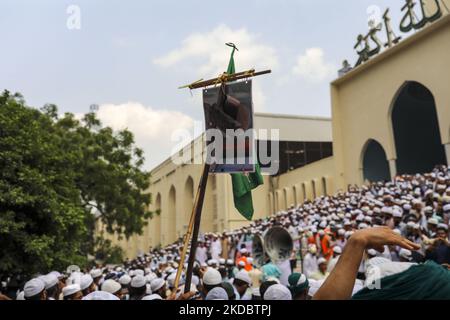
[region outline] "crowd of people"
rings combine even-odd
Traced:
[[[201,235],[195,255],[195,260],[191,284],[189,290],[184,289],[186,274],[182,274],[177,287],[175,282],[183,243],[181,239],[170,246],[154,249],[118,266],[96,267],[91,270],[73,270],[64,273],[56,271],[34,277],[21,283],[11,276],[2,280],[3,299],[31,300],[265,300],[306,300],[314,298],[331,298],[371,297],[365,290],[386,277],[419,270],[420,265],[432,269],[428,272],[439,275],[428,282],[437,281],[444,284],[439,297],[450,298],[450,254],[449,233],[450,211],[450,168],[445,166],[438,166],[430,174],[397,176],[394,181],[373,183],[360,187],[353,186],[332,196],[322,196],[265,219],[254,221],[247,227],[219,234],[208,233]],[[261,266],[252,257],[253,236],[257,234],[262,235],[274,226],[281,226],[289,232],[293,241],[292,255],[285,261],[269,261]],[[406,292],[393,298],[407,297]],[[362,248],[360,256],[356,253]],[[353,265],[356,272],[352,273]]]

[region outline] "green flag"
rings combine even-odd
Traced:
[[[254,213],[251,191],[264,183],[259,164],[255,164],[255,172],[247,175],[242,173],[236,174],[231,174],[232,181],[233,195],[235,208],[248,220],[251,221]],[[229,63],[227,70],[227,74],[234,74],[235,72],[234,54],[237,47],[233,47]]]

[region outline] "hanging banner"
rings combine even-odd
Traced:
[[[211,166],[210,173],[232,173],[255,172],[254,149],[253,116],[252,91],[252,80],[232,83],[203,90],[203,97],[206,133],[206,160]]]

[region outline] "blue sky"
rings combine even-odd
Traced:
[[[203,121],[200,92],[194,92],[192,97],[188,90],[178,90],[177,86],[205,77],[215,76],[226,69],[229,51],[222,43],[229,41],[235,42],[242,50],[236,54],[237,70],[272,68],[273,74],[255,79],[255,110],[273,113],[330,116],[329,82],[333,79],[344,58],[354,63],[357,58],[353,48],[357,34],[366,32],[369,14],[390,7],[393,26],[397,32],[401,16],[400,8],[405,1],[327,0],[302,1],[288,0],[205,1],[195,0],[131,0],[127,1],[107,0],[0,0],[0,36],[2,43],[0,58],[0,88],[22,93],[29,105],[40,107],[46,103],[56,103],[62,112],[86,113],[93,102],[100,105],[99,115],[106,124],[118,128],[126,126],[135,132],[138,143],[144,146],[149,168],[170,155],[168,136],[178,127],[190,129],[195,121]],[[68,5],[76,5],[80,10],[80,30],[68,30]]]

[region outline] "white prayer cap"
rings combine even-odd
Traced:
[[[208,261],[208,265],[217,265],[218,263],[216,259],[211,259]]]
[[[338,235],[342,236],[345,235],[345,230],[343,229],[339,229],[338,231]]]
[[[324,258],[322,257],[318,259],[317,264],[320,265],[324,263],[327,263],[327,260]]]
[[[401,218],[403,215],[402,211],[400,209],[396,208],[393,211],[393,217]]]
[[[131,283],[131,287],[135,288],[139,288],[144,287],[147,281],[146,282],[146,278],[142,275],[136,275],[136,276],[132,278]]]
[[[203,262],[199,265],[202,267],[203,267],[203,268],[208,266],[207,263]]]
[[[85,290],[86,289],[93,283],[93,279],[91,275],[89,274],[85,274],[81,277],[80,282],[80,286],[81,290]]]
[[[429,218],[431,219],[428,219],[427,223],[433,225],[438,225],[438,220],[434,218]]]
[[[243,270],[241,270],[236,274],[235,279],[240,280],[247,283],[249,285],[253,284],[252,283],[251,279],[247,271]]]
[[[121,285],[117,282],[115,280],[109,279],[102,283],[101,290],[103,291],[110,292],[108,293],[114,294],[121,290]]]
[[[228,265],[233,265],[234,263],[232,259],[228,259],[227,262]]]
[[[398,229],[394,229],[393,232],[398,233],[396,234],[401,235],[401,231]]]
[[[134,276],[138,276],[138,275],[142,276],[146,275],[145,274],[144,270],[138,269],[136,271],[135,269]]]
[[[165,284],[165,280],[164,280],[160,278],[156,278],[158,279],[154,279],[151,283],[151,291],[154,292],[155,292],[162,288]]]
[[[59,281],[57,277],[53,274],[47,274],[47,275],[42,278],[42,279],[45,283],[45,289],[49,289],[59,283]]]
[[[247,263],[252,264],[253,264],[253,258],[249,257],[247,259]]]
[[[404,210],[411,210],[411,208],[412,208],[410,204],[404,204],[403,207]]]
[[[226,262],[226,260],[222,258],[219,259],[219,264],[224,265]]]
[[[228,295],[225,289],[220,287],[216,287],[209,291],[205,299],[206,300],[228,300]]]
[[[128,275],[127,274],[123,275],[123,276],[119,278],[119,283],[122,285],[129,285],[131,282],[131,277]]]
[[[245,262],[243,261],[239,261],[238,266],[245,267]]]
[[[96,291],[89,293],[89,294],[82,298],[82,300],[120,300],[118,297],[108,292],[104,291]]]
[[[318,234],[321,236],[324,236],[325,235],[325,231],[323,230],[319,230]]]
[[[67,286],[62,289],[62,293],[64,297],[72,295],[76,293],[77,292],[81,291],[80,285],[78,284],[72,284]]]
[[[439,224],[438,224],[437,228],[440,229],[442,229],[448,231],[448,225],[444,224],[446,223],[441,223]]]
[[[157,294],[150,294],[152,295],[147,295],[142,298],[141,300],[163,300],[161,296]]]
[[[157,278],[157,275],[154,273],[150,273],[145,276],[146,280],[147,283],[151,283],[151,281]]]
[[[412,258],[412,252],[409,250],[405,249],[401,249],[399,253],[399,256],[403,258],[408,260],[409,262]]]
[[[367,253],[368,255],[373,257],[377,255],[377,251],[374,249],[371,249],[367,250]]]
[[[42,292],[45,288],[45,282],[41,279],[35,278],[25,283],[24,290],[24,296],[27,297],[25,298],[34,296]]]
[[[326,228],[327,226],[327,222],[326,221],[322,221],[319,225],[320,228]]]
[[[63,277],[63,276],[60,272],[56,271],[53,271],[49,273],[49,275],[53,275],[55,276],[59,279]]]
[[[428,213],[432,213],[433,212],[433,208],[430,206],[428,206],[424,208],[424,212]]]
[[[246,248],[242,248],[240,251],[241,254],[246,254],[248,252]]]
[[[215,269],[211,268],[208,268],[203,277],[203,283],[206,285],[219,285],[222,281],[222,277],[220,273],[220,272]]]
[[[102,276],[102,271],[99,269],[94,269],[90,271],[90,274],[94,279],[99,277]]]
[[[24,291],[20,291],[20,293],[16,296],[16,300],[25,300]]]
[[[284,300],[284,301],[288,300],[292,300],[292,295],[289,289],[286,287],[280,284],[276,284],[271,286],[266,290],[266,291],[264,295],[264,300],[270,301],[277,300]]]
[[[339,246],[334,246],[333,248],[333,252],[339,254],[343,253],[342,252],[342,248]]]
[[[406,225],[407,227],[414,228],[416,224],[412,221],[409,221]]]
[[[450,204],[448,204],[443,207],[443,211],[446,212],[450,211]]]

